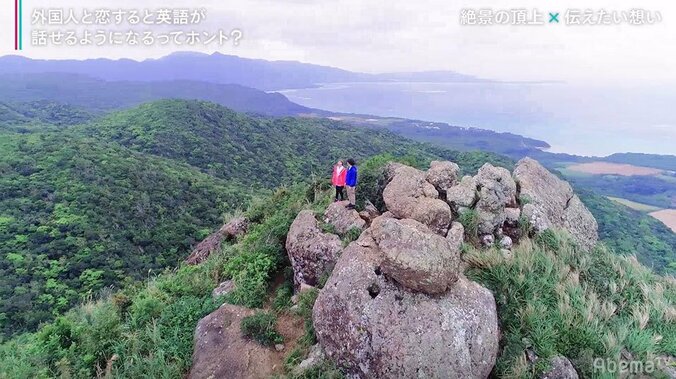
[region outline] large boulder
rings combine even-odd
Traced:
[[[300,212],[292,224],[287,235],[286,245],[286,249],[294,271],[294,281],[297,287],[304,283],[313,286],[317,285],[321,276],[330,272],[342,248],[342,244],[340,238],[336,235],[322,232],[319,228],[313,212],[309,210],[305,210]]]
[[[255,314],[254,310],[229,304],[225,304],[199,321],[195,331],[194,341],[193,362],[188,378],[193,379],[218,378],[266,378],[273,375],[273,368],[276,362],[275,356],[276,352],[242,336],[240,329],[241,318]]]
[[[383,199],[388,211],[392,213],[396,218],[405,219],[414,219],[424,224],[438,234],[445,235],[452,218],[450,207],[443,201],[438,199],[439,194],[435,187],[427,181],[425,173],[412,167],[401,165],[390,165],[385,176],[392,176],[383,192]]]
[[[566,229],[580,246],[587,250],[592,250],[598,239],[598,225],[593,216],[574,193],[572,187],[566,182],[556,177],[536,161],[530,158],[524,158],[518,162],[514,172],[514,178],[519,183],[521,201],[526,203],[523,207],[523,215],[528,218],[535,231],[539,232],[552,227],[558,227]]]
[[[448,161],[432,161],[426,175],[427,181],[433,185],[439,193],[445,194],[447,190],[458,183],[458,174],[460,170],[459,166],[455,163]]]
[[[347,201],[341,201],[339,202],[334,202],[328,206],[324,214],[324,219],[325,223],[333,225],[336,231],[340,234],[344,234],[353,228],[361,230],[365,227],[366,223],[357,210],[345,208],[350,203]]]
[[[498,350],[498,329],[495,301],[490,291],[462,277],[445,293],[433,296],[412,291],[390,279],[381,269],[385,259],[378,245],[369,232],[364,232],[360,238],[348,246],[341,256],[324,289],[320,292],[313,309],[313,320],[318,339],[328,357],[346,370],[350,377],[367,378],[408,378],[419,377],[442,378],[486,378],[494,366]]]
[[[411,290],[434,294],[445,292],[458,278],[459,249],[451,244],[451,241],[430,231],[426,226],[417,221],[410,219],[401,220],[381,217],[374,221],[369,231],[383,256],[381,267],[382,272]]]
[[[475,179],[477,184],[480,189],[479,194],[479,199],[476,205],[476,209],[479,219],[478,230],[479,234],[490,234],[495,232],[504,222],[506,218],[505,209],[507,205],[516,205],[516,185],[509,171],[501,167],[495,167],[486,162],[479,170]]]
[[[466,176],[461,179],[460,183],[447,190],[446,195],[446,200],[456,213],[460,214],[474,206],[478,199],[476,178],[470,176]]]

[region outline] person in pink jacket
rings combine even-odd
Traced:
[[[345,199],[344,192],[344,186],[345,188],[347,169],[343,165],[343,161],[338,161],[334,168],[333,167],[332,183],[335,187],[336,190],[335,201],[341,201]]]

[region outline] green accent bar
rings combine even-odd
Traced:
[[[18,28],[19,30],[19,34],[18,38],[19,38],[18,44],[19,50],[22,50],[22,0],[19,0],[19,16],[18,14],[19,21],[18,19],[19,24]]]

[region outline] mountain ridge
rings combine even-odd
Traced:
[[[0,57],[0,73],[45,73],[50,72],[77,73],[111,81],[129,80],[136,81],[189,80],[199,80],[207,76],[210,82],[225,84],[238,84],[262,90],[275,90],[312,87],[320,83],[363,81],[404,80],[423,81],[432,79],[446,81],[487,81],[452,71],[441,71],[414,73],[395,73],[373,74],[354,72],[333,67],[292,61],[271,61],[260,59],[254,59],[216,53],[210,55],[199,53],[175,53],[160,58],[138,61],[127,59],[113,60],[105,58],[82,60],[39,60],[16,55]]]

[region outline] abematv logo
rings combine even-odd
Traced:
[[[22,0],[14,0],[14,50],[22,50]]]

